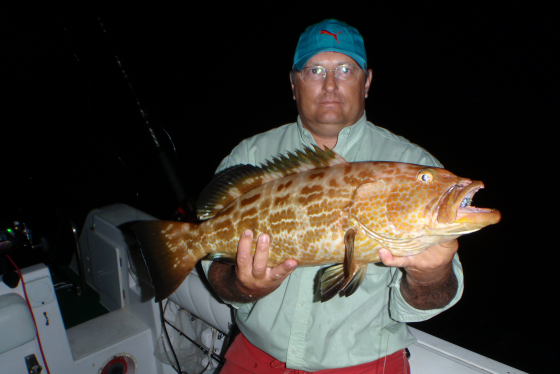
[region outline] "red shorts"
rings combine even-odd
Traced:
[[[307,374],[308,372],[301,370],[287,369],[284,363],[275,359],[271,356],[254,346],[240,333],[225,354],[226,362],[219,374]],[[404,350],[400,350],[395,353],[372,362],[345,368],[320,370],[312,373],[323,374],[410,374],[410,370],[409,363]]]

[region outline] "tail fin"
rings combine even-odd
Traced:
[[[193,224],[170,221],[146,221],[133,225],[131,228],[135,233],[140,244],[142,254],[150,275],[155,292],[155,302],[158,302],[170,296],[181,284],[190,273],[200,258],[198,258],[187,248],[185,235],[197,225]]]

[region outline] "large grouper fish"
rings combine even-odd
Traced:
[[[364,280],[368,263],[379,262],[378,249],[386,248],[395,256],[414,255],[437,243],[447,241],[498,222],[502,216],[498,210],[473,207],[471,203],[473,195],[484,186],[482,182],[461,178],[444,169],[397,162],[362,162],[348,163],[340,155],[325,147],[324,151],[317,147],[280,156],[260,166],[240,165],[220,172],[201,194],[197,204],[197,216],[202,223],[185,223],[170,221],[148,221],[136,224],[132,228],[136,234],[154,286],[156,302],[166,298],[176,290],[189,274],[197,262],[204,258],[235,263],[238,240],[245,229],[253,230],[253,252],[256,247],[257,234],[266,233],[270,236],[269,266],[273,267],[289,259],[297,260],[298,266],[333,265],[322,272],[320,289],[322,301],[326,301],[338,294],[350,296]]]

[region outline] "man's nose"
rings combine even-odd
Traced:
[[[336,90],[338,88],[337,84],[337,80],[335,76],[335,71],[326,71],[326,76],[323,83],[323,89],[328,92],[332,92]]]

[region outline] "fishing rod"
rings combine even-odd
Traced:
[[[137,107],[144,122],[157,151],[160,162],[174,192],[179,204],[183,203],[186,197],[186,194],[175,169],[171,163],[160,143],[149,120],[146,112],[142,106],[128,74],[123,65],[123,62],[115,52],[115,49],[113,45],[113,54],[124,78],[134,97]],[[105,25],[101,18],[97,16],[97,20],[104,35],[109,39],[109,36]],[[176,153],[175,146],[171,138],[165,129],[162,127],[163,131],[167,134]],[[108,44],[112,44],[110,40]]]

